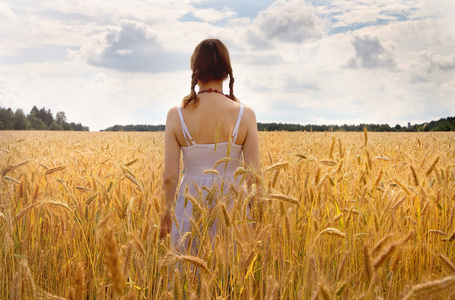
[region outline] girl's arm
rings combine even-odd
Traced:
[[[252,171],[256,173],[260,172],[259,146],[259,141],[257,127],[256,117],[254,112],[250,107],[245,107],[244,118],[245,123],[246,121],[247,131],[245,141],[243,145],[243,150],[244,162],[247,168],[251,169]]]
[[[175,196],[179,178],[180,166],[180,145],[175,134],[177,125],[179,124],[178,115],[176,108],[172,108],[168,113],[166,123],[165,131],[164,154],[163,188],[165,201],[164,206],[164,212],[161,223],[160,237],[163,237],[170,233],[172,224],[172,210],[174,206]]]

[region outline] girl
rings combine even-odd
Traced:
[[[188,200],[185,207],[185,192],[197,199],[198,194],[195,184],[200,188],[204,186],[210,188],[217,184],[225,192],[229,183],[235,183],[234,173],[241,164],[242,153],[245,167],[252,168],[253,174],[257,172],[260,166],[257,125],[254,110],[239,103],[233,93],[234,79],[230,61],[229,53],[225,45],[219,39],[207,39],[198,44],[191,58],[192,77],[190,94],[185,97],[179,107],[173,107],[168,112],[165,131],[164,170],[163,186],[165,195],[165,209],[162,219],[160,234],[161,238],[171,232],[171,243],[176,246],[181,236],[190,230],[190,218],[192,218],[192,203]],[[175,213],[178,224],[172,224],[172,211],[179,178],[180,164],[180,150],[183,154],[184,172],[178,191],[175,209]],[[217,161],[227,156],[230,156],[227,163],[220,164],[215,168],[217,172],[208,173],[203,171],[212,169]],[[229,77],[229,95],[223,94],[223,82]],[[216,224],[211,229],[211,234],[215,234]],[[230,203],[226,203],[226,207],[230,207]],[[198,92],[194,91],[198,85]]]

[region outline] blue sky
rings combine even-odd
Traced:
[[[387,123],[391,125],[423,122],[455,115],[455,0],[386,0],[378,1],[342,0],[234,1],[202,0],[191,1],[93,0],[68,1],[52,0],[0,0],[0,107],[23,108],[27,114],[33,106],[50,108],[53,112],[64,111],[69,121],[80,122],[95,131],[119,124],[164,124],[168,108],[178,104],[189,91],[190,81],[189,59],[194,48],[202,39],[215,37],[222,40],[229,48],[235,77],[235,94],[241,101],[255,110],[259,122],[282,122],[306,124],[338,124]]]

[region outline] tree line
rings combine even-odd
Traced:
[[[160,131],[164,131],[165,129],[165,125],[146,125],[143,124],[139,125],[116,125],[100,131],[135,131],[142,132],[149,131],[153,132]]]
[[[314,125],[310,124],[306,125],[283,123],[258,123],[257,126],[259,131],[298,131],[321,132],[335,131],[360,132],[364,130],[364,128],[371,132],[407,132],[430,131],[455,131],[455,117],[450,117],[446,118],[441,118],[440,120],[427,123],[402,126],[398,124],[393,127],[387,124],[372,124],[346,125]],[[164,131],[166,125],[115,125],[102,131]]]
[[[80,123],[68,122],[65,113],[62,111],[56,113],[55,119],[50,109],[43,108],[39,109],[34,105],[29,114],[26,115],[22,109],[17,109],[14,113],[11,108],[6,108],[0,107],[0,130],[54,130],[63,131],[61,130],[70,131],[89,131],[89,127],[84,126]]]
[[[341,125],[316,125],[310,124],[306,125],[282,123],[258,123],[258,131],[307,131],[320,132],[335,131],[358,132],[363,131],[365,127],[369,132],[419,132],[426,131],[424,132],[433,131],[455,131],[455,117],[449,117],[447,118],[442,118],[437,121],[433,121],[426,123],[403,126],[398,124],[392,127],[388,124],[370,124],[348,125],[347,124]]]
[[[321,132],[334,131],[359,132],[364,130],[364,128],[371,132],[397,132],[438,131],[455,131],[455,117],[450,117],[424,123],[404,126],[398,124],[393,127],[387,124],[331,125],[321,125],[309,124],[305,125],[286,123],[257,123],[258,131],[298,131]],[[64,111],[56,112],[55,119],[50,109],[33,107],[27,116],[22,109],[17,109],[14,113],[11,108],[4,108],[0,106],[0,130],[55,130],[78,131],[89,131],[89,127],[84,126],[80,123],[68,122]],[[164,131],[166,125],[142,125],[116,125],[101,131]]]

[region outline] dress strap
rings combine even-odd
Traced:
[[[240,107],[238,116],[237,121],[235,125],[234,129],[232,133],[232,143],[235,143],[238,133],[240,123],[244,110],[244,105],[242,104],[240,104]]]
[[[190,134],[184,120],[180,105],[179,107],[178,105],[177,109],[179,116],[183,135],[188,146],[196,144],[194,140]],[[191,145],[190,143],[191,141]]]

